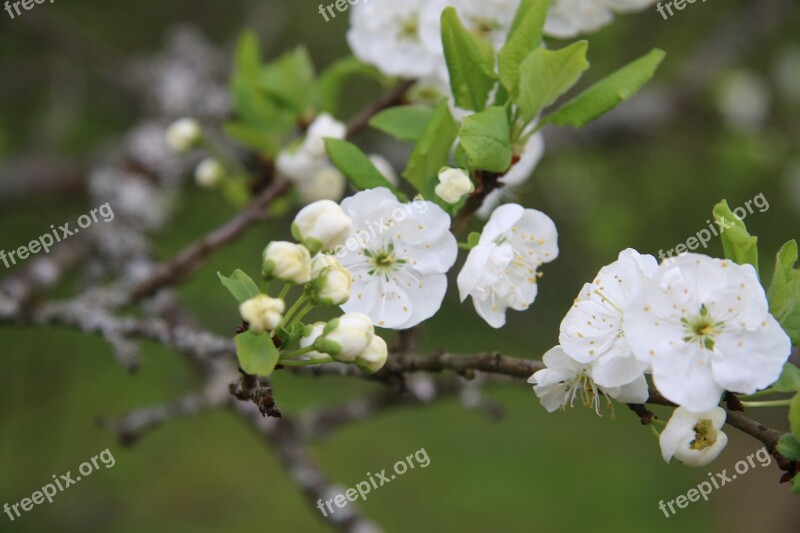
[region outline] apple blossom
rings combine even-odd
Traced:
[[[311,279],[311,260],[309,250],[302,245],[281,241],[272,241],[265,249],[263,253],[263,264],[262,271],[265,279],[275,279],[302,285]]]
[[[574,304],[561,323],[559,342],[567,353],[581,363],[595,363],[594,378],[599,385],[614,387],[629,382],[645,371],[649,365],[635,358],[622,332],[625,312],[634,296],[652,278],[659,266],[654,257],[640,254],[629,248],[620,253],[617,261],[601,269],[592,283],[585,284]]]
[[[249,324],[249,329],[254,333],[264,333],[262,332],[273,330],[279,326],[283,318],[282,314],[285,310],[285,303],[282,299],[276,298],[272,298],[264,294],[260,294],[244,302],[240,306],[240,313],[243,320]]]
[[[462,169],[452,168],[444,168],[439,173],[439,184],[436,185],[435,190],[436,195],[449,204],[456,204],[466,195],[474,192],[474,185],[468,173]]]
[[[292,225],[292,234],[299,241],[303,242],[311,251],[315,253],[321,250],[331,250],[346,241],[353,227],[352,220],[338,204],[330,200],[320,200],[305,207],[297,214]]]
[[[376,188],[360,192],[344,200],[341,206],[354,222],[345,253],[337,253],[343,264],[353,275],[352,298],[341,308],[347,312],[361,312],[369,315],[378,326],[393,329],[407,329],[433,316],[440,307],[446,291],[447,281],[446,272],[451,268],[457,257],[457,241],[449,231],[451,219],[438,205],[422,200],[403,205],[387,188]]]
[[[726,434],[721,430],[726,420],[726,411],[720,407],[716,407],[707,412],[693,413],[681,407],[677,407],[659,438],[662,456],[667,463],[674,457],[688,466],[698,467],[707,465],[717,458],[727,444],[728,439]]]
[[[615,399],[622,403],[645,403],[648,398],[648,387],[643,374],[639,376],[631,382],[617,387],[604,387],[597,385],[593,378],[594,365],[579,363],[569,356],[559,345],[548,351],[542,358],[547,368],[538,371],[529,378],[528,383],[534,384],[534,391],[545,409],[550,413],[560,409],[565,409],[567,405],[573,407],[578,394],[586,407],[593,407],[599,416],[601,396],[605,396],[608,400]]]
[[[672,261],[662,263],[654,277],[634,298],[625,314],[624,333],[635,356],[644,363],[651,364],[654,382],[659,391],[668,399],[692,412],[706,412],[716,407],[724,390],[749,395],[776,382],[791,352],[791,341],[769,310],[766,296],[753,267],[697,254],[685,254]]]
[[[462,303],[470,295],[477,313],[492,327],[500,329],[506,322],[505,311],[509,308],[520,311],[526,310],[535,299],[538,292],[538,269],[541,264],[550,262],[558,258],[557,230],[552,220],[544,213],[515,204],[507,204],[495,210],[485,227],[478,244],[470,252],[465,264],[458,277],[458,285]]]

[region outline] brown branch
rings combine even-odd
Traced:
[[[540,361],[504,356],[498,353],[485,353],[469,355],[463,355],[442,352],[429,356],[405,354],[391,355],[386,365],[375,377],[381,377],[394,374],[412,373],[421,371],[432,372],[453,371],[462,376],[469,379],[474,377],[476,372],[482,372],[516,378],[527,379],[535,372],[544,368],[544,364]]]

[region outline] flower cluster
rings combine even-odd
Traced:
[[[748,395],[771,385],[777,380],[791,352],[791,340],[769,311],[766,294],[752,265],[743,265],[698,254],[686,254],[659,266],[653,257],[629,249],[620,253],[617,261],[603,268],[592,282],[585,285],[561,324],[557,357],[545,358],[547,369],[537,372],[531,379],[536,393],[548,411],[571,404],[578,387],[590,401],[600,393],[615,398],[614,388],[634,388],[638,390],[637,398],[616,399],[626,403],[643,403],[649,399],[644,374],[651,374],[654,387],[667,399],[680,406],[660,437],[665,460],[674,456],[690,465],[704,464],[716,457],[727,440],[720,431],[726,415],[718,406],[724,391]]]

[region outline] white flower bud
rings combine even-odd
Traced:
[[[326,323],[322,322],[320,322],[306,326],[305,335],[300,339],[299,344],[300,348],[307,348],[314,345],[317,340],[323,333]],[[328,355],[315,350],[307,353],[303,356],[313,360],[320,359],[324,359],[328,357]]]
[[[338,259],[330,255],[320,255],[312,262],[311,273],[312,283],[310,287],[313,299],[317,303],[324,306],[341,305],[349,300],[352,278],[349,271],[341,265]]]
[[[304,244],[314,253],[323,250],[331,250],[337,246],[344,243],[349,236],[352,229],[352,220],[337,203],[329,200],[321,200],[308,205],[297,214],[292,225],[292,234],[296,239]]]
[[[207,158],[198,165],[195,171],[195,180],[198,186],[205,188],[211,188],[219,184],[224,178],[226,174],[225,168],[215,159],[211,158]]]
[[[361,355],[357,357],[355,362],[357,366],[363,370],[374,373],[380,370],[386,363],[388,356],[388,348],[386,342],[380,336],[375,335],[365,351]]]
[[[167,128],[166,135],[166,141],[170,148],[179,153],[185,152],[189,150],[198,143],[202,136],[202,129],[200,125],[196,120],[189,118],[184,118],[176,121]]]
[[[435,188],[435,194],[451,205],[460,201],[462,197],[474,191],[474,186],[468,173],[461,169],[451,168],[445,168],[440,171],[439,176],[439,183]]]
[[[663,459],[669,463],[673,456],[688,466],[697,467],[707,465],[717,458],[726,446],[728,439],[726,434],[722,430],[726,420],[726,411],[719,406],[710,411],[702,413],[693,413],[681,407],[677,407],[659,438]]]
[[[313,157],[326,157],[325,138],[332,138],[341,140],[345,138],[347,129],[345,124],[336,120],[330,114],[322,114],[317,117],[308,128],[307,135],[303,145],[303,150]]]
[[[279,326],[283,318],[283,313],[285,310],[285,303],[282,299],[272,298],[264,294],[262,294],[243,302],[240,306],[240,312],[241,316],[249,325],[249,329],[254,333],[262,333],[266,331],[273,330]]]
[[[315,341],[315,347],[318,351],[329,354],[337,361],[349,363],[353,362],[367,350],[375,335],[372,320],[366,315],[359,313],[348,313],[328,322],[323,331],[323,335]]]
[[[335,167],[330,165],[326,159],[323,164],[307,179],[296,182],[297,188],[303,202],[309,203],[321,200],[328,200],[337,201],[341,199],[345,193],[347,181],[345,176]]]
[[[311,278],[311,262],[309,250],[301,245],[283,241],[273,241],[263,251],[263,264],[262,271],[265,278],[300,284],[307,283]]]

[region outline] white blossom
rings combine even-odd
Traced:
[[[249,325],[250,331],[258,334],[267,331],[273,330],[279,326],[283,318],[283,313],[285,310],[285,303],[282,299],[272,298],[264,294],[261,294],[243,302],[240,306],[240,312],[241,316]]]
[[[298,284],[303,284],[309,281],[311,277],[311,259],[309,250],[304,245],[281,241],[272,241],[265,249],[263,253],[263,263],[262,270],[265,277]]]
[[[355,360],[356,365],[363,370],[374,373],[380,370],[386,363],[388,356],[388,348],[384,339],[377,335],[375,335],[365,351],[359,356]]]
[[[639,11],[652,5],[657,0],[553,0],[544,29],[546,35],[559,38],[573,38],[580,34],[590,33],[596,31],[612,22],[615,12],[626,12]]]
[[[341,140],[345,138],[347,129],[345,124],[335,119],[330,114],[321,114],[311,123],[307,131],[302,150],[310,156],[316,158],[323,158],[327,157],[325,145],[325,139],[330,138]]]
[[[617,261],[601,269],[592,283],[585,284],[574,304],[561,323],[559,342],[567,353],[581,363],[595,363],[594,378],[597,383],[604,386],[616,386],[630,382],[645,371],[649,365],[635,358],[625,338],[623,327],[625,312],[631,301],[658,270],[658,264],[655,258],[649,255],[642,255],[630,248],[620,253]]]
[[[534,301],[538,293],[538,269],[541,264],[553,261],[558,257],[557,231],[554,222],[544,213],[515,204],[507,204],[495,210],[485,227],[478,244],[470,252],[466,262],[458,277],[458,285],[462,303],[470,295],[477,313],[492,327],[500,329],[506,322],[505,314],[508,308],[520,311],[526,310]]]
[[[765,292],[753,267],[696,254],[685,254],[672,261],[662,263],[654,277],[634,298],[625,314],[624,333],[635,356],[641,361],[651,365],[655,385],[666,398],[693,412],[707,412],[717,406],[724,390],[749,395],[776,382],[791,351],[791,341],[778,322],[769,312]]]
[[[369,158],[373,165],[388,182],[394,186],[399,185],[399,178],[393,166],[386,158],[379,154],[371,154]]]
[[[188,151],[199,142],[202,136],[202,129],[200,125],[196,120],[189,118],[184,118],[176,121],[169,126],[166,132],[166,141],[170,148],[176,152],[181,153]]]
[[[324,322],[319,322],[305,326],[304,334],[299,341],[299,346],[303,349],[311,347],[315,344],[318,338],[323,334],[326,323]],[[312,360],[322,359],[326,359],[328,355],[315,350],[313,350],[300,357]]]
[[[433,316],[440,307],[447,288],[446,272],[451,268],[457,257],[457,242],[449,230],[451,219],[438,205],[421,200],[403,204],[386,188],[376,188],[360,192],[344,200],[341,206],[352,219],[353,225],[349,240],[336,252],[343,264],[354,276],[350,300],[341,307],[347,312],[361,312],[369,315],[378,326],[393,329],[407,329]]]
[[[350,234],[353,226],[351,219],[337,203],[330,200],[320,200],[305,207],[297,214],[292,225],[292,234],[297,240],[302,242],[313,252],[324,250],[332,250],[337,246],[344,243]]]
[[[550,412],[574,406],[575,399],[579,397],[586,407],[593,407],[599,416],[601,397],[605,396],[609,404],[611,398],[623,403],[632,403],[641,404],[648,400],[648,387],[643,374],[631,382],[617,387],[604,387],[597,385],[593,378],[593,364],[582,364],[570,357],[559,345],[544,354],[543,361],[547,368],[538,371],[529,378],[528,383],[534,384],[534,391],[544,408]]]
[[[461,200],[464,196],[474,191],[474,185],[468,173],[462,169],[454,168],[446,168],[439,172],[439,182],[435,188],[436,195],[449,204],[455,204]]]
[[[226,174],[225,168],[215,159],[211,158],[206,158],[197,167],[195,171],[195,181],[200,187],[207,188],[211,188],[219,184],[224,178]]]
[[[699,413],[693,413],[679,406],[673,413],[667,425],[660,435],[659,440],[663,458],[668,464],[673,457],[689,466],[698,467],[707,465],[717,458],[727,444],[728,439],[726,434],[721,430],[726,420],[726,411],[720,407],[716,407],[707,412]]]

